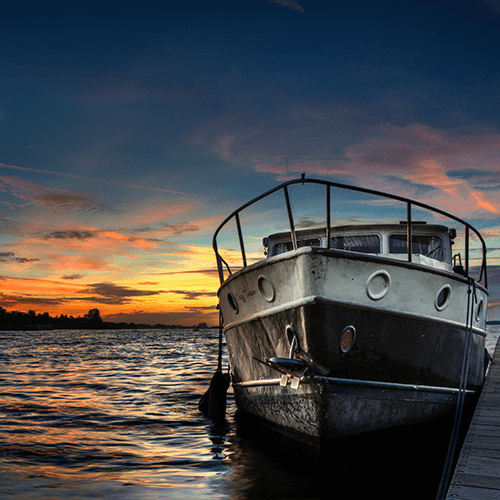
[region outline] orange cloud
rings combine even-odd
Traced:
[[[127,235],[114,231],[101,230],[93,227],[77,226],[66,226],[66,228],[47,232],[41,236],[43,239],[57,242],[60,248],[72,248],[79,251],[90,249],[95,252],[99,249],[104,250],[114,250],[130,246],[141,249],[157,248],[157,243],[149,239]]]
[[[199,203],[190,199],[179,199],[174,202],[168,202],[163,199],[161,200],[148,200],[144,202],[138,202],[134,204],[134,208],[121,216],[121,220],[127,224],[127,227],[148,230],[162,222],[171,220],[182,214],[188,213],[199,207]]]
[[[110,262],[102,257],[98,252],[91,255],[72,255],[65,253],[54,253],[50,256],[50,273],[70,273],[85,272],[108,271],[110,268]]]
[[[480,193],[471,191],[471,196],[476,199],[478,206],[484,209],[493,213],[500,213],[500,210],[496,207],[483,199],[483,195]]]
[[[492,189],[500,180],[497,166],[500,155],[500,134],[492,130],[472,130],[469,134],[450,134],[419,124],[404,127],[380,126],[374,136],[357,142],[352,142],[339,151],[331,150],[327,155],[322,145],[317,149],[316,160],[292,158],[286,163],[283,156],[264,156],[263,160],[253,164],[258,172],[273,174],[279,180],[286,180],[304,172],[309,175],[326,178],[333,177],[341,182],[344,177],[347,184],[355,184],[385,191],[402,192],[411,198],[415,195],[423,201],[460,212],[471,212],[472,216],[488,214],[497,215],[500,211],[500,201],[497,190]],[[236,138],[233,142],[234,146],[233,162],[241,161],[237,148],[242,139]],[[262,142],[262,151],[269,150],[267,143]],[[421,186],[432,188],[422,192]]]
[[[411,173],[405,174],[402,177],[418,184],[422,184],[438,188],[445,196],[441,194],[433,195],[439,199],[440,207],[446,206],[450,209],[462,211],[474,212],[480,210],[484,210],[493,214],[499,214],[500,210],[498,206],[493,205],[484,198],[484,194],[470,187],[466,181],[462,180],[453,180],[446,174],[447,170],[444,166],[433,160],[426,160],[418,163]],[[429,193],[429,197],[434,196]]]
[[[451,135],[420,124],[415,124],[405,127],[379,127],[379,134],[375,137],[351,145],[345,148],[345,155],[353,164],[392,172],[411,169],[424,161],[436,161],[447,164],[447,168],[471,168],[471,159],[475,159],[474,168],[482,168],[478,161],[487,169],[492,169],[491,156],[494,151],[500,152],[500,134],[495,131],[476,133]]]

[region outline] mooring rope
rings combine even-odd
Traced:
[[[461,370],[459,390],[451,437],[444,468],[440,483],[436,500],[444,500],[446,496],[449,482],[456,456],[456,449],[458,442],[465,400],[471,353],[473,318],[474,306],[476,295],[475,279],[468,278],[467,303],[466,327],[465,334],[465,347]]]
[[[219,340],[218,351],[218,366],[217,371],[222,372],[222,362],[223,340],[223,323],[222,312],[220,309],[220,305],[219,307],[219,335],[218,342]]]

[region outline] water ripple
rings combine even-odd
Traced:
[[[217,330],[191,332],[184,330],[2,332],[0,333],[0,497],[13,500],[86,499],[120,500],[179,499],[322,498],[325,485],[319,478],[359,485],[359,472],[364,478],[372,466],[363,462],[361,454],[350,454],[350,463],[341,461],[322,475],[315,463],[302,453],[264,439],[263,446],[255,438],[265,435],[253,428],[249,440],[235,422],[232,392],[228,393],[228,420],[221,424],[213,423],[198,411],[198,401],[206,389],[217,362]],[[381,482],[381,494],[387,499],[387,483]]]
[[[3,332],[0,336],[0,468],[3,478],[0,484],[0,497],[28,496],[26,479],[14,489],[7,478],[21,475],[27,478],[51,478],[66,481],[98,480],[100,484],[119,480],[127,484],[141,483],[153,488],[183,484],[187,475],[200,487],[206,484],[207,478],[219,471],[218,458],[211,450],[212,443],[206,432],[207,419],[197,411],[197,403],[205,389],[215,366],[217,332],[212,331],[198,332],[154,330],[142,331],[87,331]]]

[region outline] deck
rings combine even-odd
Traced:
[[[493,359],[475,412],[458,460],[454,475],[450,484],[446,500],[500,500],[500,338],[497,343]]]

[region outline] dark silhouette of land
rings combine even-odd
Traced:
[[[38,330],[61,329],[148,329],[155,328],[159,329],[174,328],[182,328],[197,329],[208,328],[206,322],[191,326],[156,324],[155,325],[145,324],[128,323],[122,322],[118,323],[105,321],[101,318],[99,309],[92,309],[82,317],[79,316],[75,317],[62,314],[59,316],[51,316],[46,312],[37,314],[33,309],[26,313],[15,311],[8,311],[0,306],[0,330]]]

